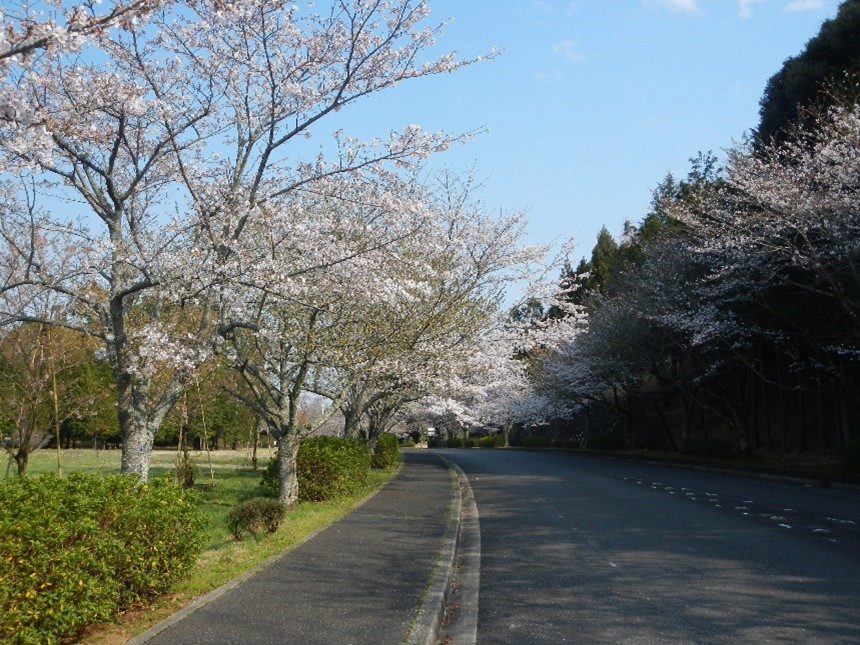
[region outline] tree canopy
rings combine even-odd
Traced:
[[[755,133],[758,141],[764,144],[783,142],[792,137],[792,129],[798,127],[804,131],[814,126],[815,116],[831,105],[846,98],[850,100],[860,97],[857,86],[860,81],[860,0],[844,0],[834,18],[824,22],[818,34],[809,40],[801,53],[786,60],[779,71],[769,79],[760,102],[760,121]]]

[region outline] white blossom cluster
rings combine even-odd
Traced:
[[[491,218],[445,189],[429,188],[417,179],[424,159],[472,136],[427,132],[412,123],[366,142],[344,133],[338,113],[365,96],[423,76],[452,71],[477,61],[424,55],[441,31],[425,25],[429,10],[424,2],[334,3],[323,11],[284,0],[87,2],[75,4],[44,2],[45,17],[4,13],[12,25],[0,47],[4,68],[0,133],[0,212],[3,321],[35,319],[39,299],[50,292],[64,302],[50,322],[74,326],[100,338],[115,375],[124,442],[123,469],[146,476],[151,438],[196,368],[215,357],[232,365],[248,380],[247,403],[284,437],[296,430],[296,406],[300,392],[337,384],[336,402],[361,383],[391,400],[413,397],[448,378],[460,363],[448,360],[485,327],[506,281],[525,274],[538,250],[520,248],[521,216]],[[327,130],[336,132],[314,158],[302,157],[306,139]]]

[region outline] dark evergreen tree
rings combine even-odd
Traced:
[[[814,115],[835,102],[856,99],[856,89],[860,73],[860,0],[846,0],[840,5],[836,17],[823,23],[819,33],[808,42],[802,53],[786,60],[781,69],[769,79],[760,104],[760,122],[755,133],[759,145],[774,142],[781,143],[791,138],[792,129],[796,127],[807,130],[812,126]]]

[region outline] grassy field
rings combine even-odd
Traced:
[[[205,453],[191,453],[195,468],[195,485],[199,493],[201,507],[210,517],[206,543],[189,578],[176,584],[170,594],[158,599],[152,606],[135,609],[120,616],[118,622],[93,628],[80,642],[90,645],[111,645],[122,643],[173,613],[199,596],[206,593],[345,516],[353,506],[391,478],[396,471],[370,470],[369,485],[352,496],[325,503],[304,503],[288,514],[278,532],[256,540],[251,536],[237,543],[226,529],[225,518],[230,508],[261,493],[259,485],[261,473],[252,470],[250,455],[244,451],[213,451],[210,456]],[[107,473],[119,472],[120,454],[117,450],[82,450],[64,450],[61,458],[64,473],[85,470]],[[56,450],[39,450],[32,455],[27,474],[55,473],[57,466]],[[171,451],[155,451],[149,477],[174,476],[176,453]],[[264,469],[271,453],[267,450],[258,451],[259,469]]]

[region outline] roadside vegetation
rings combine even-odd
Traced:
[[[176,451],[156,451],[149,490],[156,495],[140,494],[131,478],[120,476],[120,451],[100,450],[64,450],[65,477],[55,477],[56,455],[51,449],[33,452],[28,476],[0,479],[0,497],[4,504],[0,522],[0,543],[5,560],[0,565],[0,611],[3,627],[0,643],[48,643],[76,633],[86,643],[120,643],[171,614],[195,598],[223,584],[343,517],[357,502],[388,480],[396,471],[396,460],[385,468],[370,468],[370,453],[365,448],[364,477],[355,485],[342,487],[323,502],[300,502],[294,510],[279,515],[277,532],[244,533],[238,541],[231,526],[230,513],[264,494],[261,471],[254,471],[247,451],[192,452],[192,464],[207,464],[210,458],[215,479],[186,490],[176,484]],[[6,502],[17,505],[14,513]]]
[[[10,0],[0,65],[0,91],[7,106],[0,130],[0,445],[9,458],[2,487],[0,621],[10,642],[47,642],[83,629],[67,607],[80,603],[86,622],[124,614],[137,629],[329,524],[392,474],[398,452],[388,432],[398,425],[423,437],[433,429],[448,446],[586,447],[596,450],[663,452],[686,458],[815,461],[860,472],[860,133],[859,0],[844,0],[836,17],[767,85],[758,132],[722,160],[700,152],[683,180],[668,175],[655,191],[652,208],[617,240],[604,228],[589,258],[574,266],[563,256],[548,270],[545,249],[525,247],[523,213],[488,213],[477,200],[473,178],[425,174],[427,158],[471,137],[408,127],[360,142],[338,127],[342,109],[405,82],[446,74],[496,55],[437,56],[426,4],[412,1],[334,3],[322,14],[297,12],[272,0],[117,0],[106,15],[93,3]],[[523,279],[545,288],[509,313],[503,307],[505,288]],[[117,604],[87,593],[102,582],[120,585]],[[177,523],[188,529],[174,550],[162,549]],[[302,158],[311,136],[326,137],[315,156]],[[495,436],[472,437],[472,430],[493,428]],[[245,445],[248,453],[215,451]]]
[[[760,103],[761,121],[745,140],[718,157],[708,151],[694,154],[686,177],[665,176],[655,190],[651,207],[638,222],[627,222],[619,238],[603,228],[589,256],[561,268],[555,298],[531,301],[513,313],[523,330],[522,354],[537,392],[564,409],[548,414],[549,423],[534,429],[555,441],[567,438],[593,448],[659,451],[683,456],[781,463],[810,463],[860,474],[860,400],[856,395],[860,383],[860,184],[857,179],[860,159],[860,0],[846,0],[796,57],[789,58],[768,82]]]

